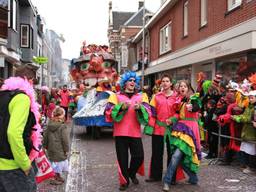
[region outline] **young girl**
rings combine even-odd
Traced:
[[[49,122],[47,129],[44,134],[44,145],[47,150],[47,152],[53,168],[56,174],[55,178],[51,182],[51,184],[58,185],[64,183],[64,179],[60,176],[63,171],[68,171],[68,160],[67,160],[69,149],[69,137],[68,130],[65,124],[64,125],[65,117],[65,113],[64,109],[60,107],[56,107],[53,112],[51,120]]]
[[[181,103],[179,109],[179,117],[178,122],[174,125],[175,120],[172,117],[170,124],[174,124],[172,128],[170,135],[170,142],[172,154],[172,157],[166,173],[163,180],[164,184],[163,191],[169,191],[169,185],[170,185],[176,169],[178,165],[182,165],[183,170],[188,174],[189,178],[188,182],[192,184],[197,184],[198,180],[197,173],[199,167],[201,156],[201,151],[199,130],[198,123],[198,111],[200,110],[201,104],[198,95],[192,95],[192,89],[189,83],[185,81],[181,81],[179,85],[179,92],[181,96]]]
[[[149,125],[153,127],[152,142],[152,153],[150,166],[149,177],[145,182],[154,182],[161,181],[162,179],[163,166],[164,148],[165,140],[166,142],[167,150],[167,167],[171,159],[171,155],[169,141],[168,137],[166,137],[166,141],[164,135],[166,134],[167,122],[169,118],[176,115],[176,111],[179,107],[176,107],[175,103],[177,99],[177,93],[172,88],[172,78],[166,74],[161,77],[161,88],[162,90],[154,95],[150,103],[152,111],[152,115]],[[172,181],[173,185],[175,182],[175,176]]]

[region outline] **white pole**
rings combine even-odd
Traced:
[[[143,2],[143,26],[142,30],[143,28],[142,35],[142,70],[141,68],[142,74],[141,73],[142,79],[141,77],[142,81],[142,90],[144,86],[144,78],[145,74],[144,76],[145,70],[145,66],[143,65],[145,65],[144,61],[145,53],[145,0]]]

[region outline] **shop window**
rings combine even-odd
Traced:
[[[160,30],[160,54],[162,54],[170,50],[171,50],[171,23],[169,23]]]
[[[187,0],[184,4],[183,9],[183,36],[187,36],[188,34],[188,2]]]
[[[228,11],[230,11],[236,8],[237,7],[238,7],[242,4],[242,0],[227,0],[228,7],[227,5]]]
[[[233,58],[222,60],[216,62],[216,73],[218,73],[222,74],[225,79],[228,80],[232,80],[238,82],[239,82],[251,75],[252,73],[256,72],[256,52],[251,52],[253,53],[248,53],[247,55],[235,57]]]
[[[207,12],[208,14],[207,9],[207,0],[201,0],[200,16],[200,23],[201,27],[205,26],[207,23]]]

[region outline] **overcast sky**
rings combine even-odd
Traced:
[[[87,44],[93,43],[98,44],[108,44],[107,36],[108,18],[108,6],[109,0],[41,0],[32,0],[32,2],[38,9],[39,14],[44,18],[48,29],[51,29],[57,32],[58,34],[62,33],[66,41],[62,44],[63,54],[63,58],[71,59],[79,56],[79,51],[83,41],[86,40]],[[113,10],[118,11],[134,11],[138,10],[138,0],[112,0]],[[160,4],[160,0],[145,0],[146,8],[153,12],[155,12],[159,8]]]

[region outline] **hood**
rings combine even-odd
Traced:
[[[54,121],[50,120],[48,124],[48,130],[52,132],[56,132],[54,131],[58,130],[59,126],[60,128],[63,123],[61,122]]]

